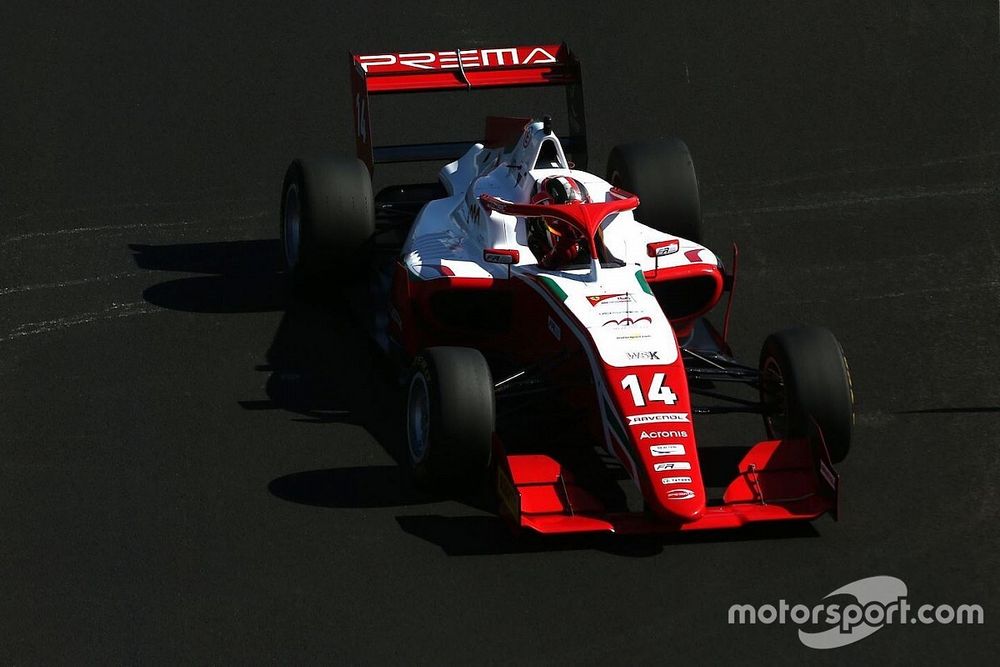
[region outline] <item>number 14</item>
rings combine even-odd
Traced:
[[[677,397],[668,386],[664,385],[665,373],[654,373],[650,387],[646,397],[649,402],[659,401],[669,405],[674,405],[677,401]],[[637,374],[628,374],[621,382],[621,388],[630,390],[635,407],[644,407],[646,404]]]

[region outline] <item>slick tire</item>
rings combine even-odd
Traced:
[[[495,418],[493,383],[489,367],[479,350],[461,347],[432,347],[424,350],[415,357],[412,367],[406,404],[406,427],[408,456],[417,483],[429,490],[441,492],[466,492],[475,490],[486,478],[490,466]]]
[[[374,232],[374,204],[370,175],[365,165],[355,158],[336,155],[326,155],[314,158],[294,160],[287,169],[284,180],[281,203],[281,240],[286,269],[297,285],[330,278],[344,278],[356,274],[364,268]]]
[[[764,342],[760,357],[761,387],[761,400],[766,410],[764,421],[769,436],[776,439],[784,437],[808,437],[811,431],[811,419],[815,420],[823,435],[831,460],[835,463],[845,459],[849,451],[854,421],[854,403],[852,382],[848,364],[840,344],[830,331],[819,327],[789,328],[772,334]]]
[[[607,166],[607,180],[612,184],[639,196],[640,204],[634,214],[638,221],[661,232],[700,243],[702,239],[702,221],[698,182],[690,152],[685,143],[676,137],[647,142],[623,144],[614,147],[609,156]]]

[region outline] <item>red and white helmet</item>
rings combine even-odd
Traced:
[[[590,203],[590,198],[584,185],[572,177],[566,176],[550,176],[539,182],[538,193],[535,198],[535,203],[566,204],[571,203]]]
[[[567,223],[548,216],[544,216],[536,221],[541,224],[536,227],[538,233],[534,234],[529,243],[539,260],[540,265],[549,268],[553,268],[567,264],[576,259],[583,248],[580,232]],[[571,176],[549,176],[539,182],[537,193],[532,199],[533,204],[579,204],[590,203],[590,198],[584,185]]]

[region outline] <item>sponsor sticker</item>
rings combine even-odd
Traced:
[[[653,257],[661,257],[678,252],[679,248],[679,240],[675,239],[666,241],[647,243],[647,255]]]
[[[508,66],[555,63],[558,59],[545,47],[517,47],[427,52],[420,52],[362,55],[355,57],[364,72],[376,72],[387,67],[391,71],[406,71],[407,68],[417,70],[440,70],[466,68]]]
[[[621,327],[627,327],[644,323],[652,323],[651,317],[647,316],[643,316],[638,318],[626,317],[619,319],[609,319],[601,326],[606,326],[613,325]]]
[[[635,303],[635,299],[627,293],[618,293],[616,294],[586,296],[589,303],[593,306],[604,303],[608,305],[617,304]]]
[[[692,499],[695,495],[694,491],[690,489],[672,489],[667,492],[667,499],[679,501]]]
[[[605,306],[597,313],[600,316],[630,316],[635,315],[637,306],[631,305],[625,303],[620,307],[615,307],[612,305],[611,307]]]
[[[640,424],[662,422],[690,422],[689,413],[682,413],[674,412],[672,413],[656,413],[640,415],[627,416],[629,426]]]
[[[670,462],[654,463],[654,471],[659,472],[678,470],[691,470],[691,463],[684,461],[677,461],[675,462]]]
[[[486,262],[501,264],[510,264],[514,263],[511,255],[492,252],[484,252],[484,258]]]
[[[667,431],[642,431],[639,439],[670,438],[688,438],[688,432],[684,430],[669,430]]]
[[[687,476],[674,476],[672,477],[667,477],[661,478],[661,484],[667,485],[680,484],[692,484],[692,478]]]
[[[685,455],[685,448],[683,444],[664,444],[660,445],[650,445],[650,453],[655,457],[664,456],[681,456]]]
[[[659,355],[661,351],[652,350],[648,351],[631,351],[625,353],[628,360],[661,360]]]

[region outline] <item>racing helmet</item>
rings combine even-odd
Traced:
[[[529,231],[529,245],[539,260],[540,265],[551,268],[572,262],[577,259],[584,246],[578,232],[566,223],[550,217],[542,217],[534,220]],[[557,204],[590,203],[590,197],[584,185],[579,181],[569,176],[548,176],[538,183],[537,192],[531,202],[538,204]]]
[[[536,199],[541,198],[537,203],[565,204],[572,203],[590,203],[590,198],[584,184],[569,176],[551,176],[543,179],[539,184]]]

